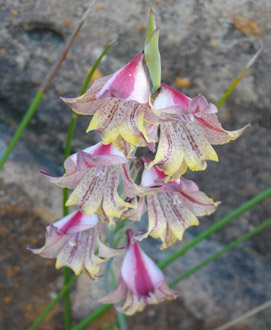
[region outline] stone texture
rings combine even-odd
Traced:
[[[4,169],[0,174],[2,218],[9,219],[7,229],[15,234],[11,237],[3,236],[5,240],[21,239],[16,216],[28,224],[24,231],[31,231],[32,224],[41,221],[42,225],[57,220],[61,215],[61,190],[49,184],[39,175],[39,168],[58,175],[62,170],[62,158],[67,126],[71,117],[71,111],[59,100],[59,96],[77,96],[87,71],[110,40],[118,38],[99,67],[103,74],[108,74],[117,70],[142,49],[147,19],[147,9],[154,3],[160,32],[160,47],[162,58],[163,80],[192,97],[201,92],[213,102],[217,102],[259,47],[264,47],[261,55],[220,110],[218,116],[226,129],[236,129],[250,122],[251,126],[239,140],[217,148],[220,163],[210,163],[205,172],[187,173],[186,177],[195,180],[203,191],[223,203],[214,215],[201,219],[199,227],[190,229],[184,237],[190,239],[233,209],[270,185],[271,139],[270,131],[271,123],[270,103],[271,69],[271,5],[269,0],[187,1],[132,1],[116,0],[112,2],[101,0],[95,5],[55,81],[45,96],[29,126]],[[76,2],[69,0],[48,1],[34,0],[0,1],[0,108],[0,154],[4,151],[34,94],[89,2],[82,0]],[[270,279],[271,243],[270,229],[260,233],[248,242],[178,285],[181,295],[178,301],[148,309],[130,320],[130,329],[137,329],[144,324],[149,330],[160,324],[160,329],[173,329],[177,327],[185,329],[211,329],[270,299]],[[170,279],[192,267],[240,235],[270,217],[270,199],[247,212],[173,265],[167,272]],[[84,134],[89,121],[79,117],[72,146],[73,151],[84,148],[99,138],[94,133]],[[74,294],[74,312],[76,317],[81,317],[94,308],[88,290],[79,290],[80,284]],[[270,312],[266,311],[239,325],[241,329],[271,329]],[[24,275],[21,282],[26,284],[34,269],[42,272],[38,258],[24,253],[23,258],[30,268],[21,265]],[[180,245],[162,253],[155,249],[156,242],[144,242],[145,249],[158,261]],[[10,253],[3,261],[5,270],[14,266],[14,257]],[[24,304],[28,297],[26,292],[15,305]],[[20,255],[21,243],[13,249]],[[88,298],[84,304],[80,291]],[[15,322],[10,314],[7,322]],[[18,327],[18,323],[6,323],[14,327]],[[173,319],[180,309],[179,319]],[[187,87],[180,88],[185,79]],[[29,325],[29,318],[24,324],[24,328]],[[37,235],[34,229],[31,235]],[[29,286],[29,295],[33,288]],[[28,245],[25,238],[23,244]]]

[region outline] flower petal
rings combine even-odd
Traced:
[[[101,240],[101,233],[100,224],[97,222],[98,218],[95,214],[90,218],[78,210],[70,215],[51,225],[46,228],[46,241],[44,246],[39,249],[29,249],[34,253],[46,258],[56,258],[56,269],[65,266],[70,268],[78,275],[83,271],[87,273],[91,279],[95,280],[99,271],[99,264],[120,253],[124,249],[113,249],[105,245]]]
[[[126,296],[127,289],[124,281],[121,277],[118,285],[117,288],[104,297],[98,300],[102,303],[106,303],[113,304],[122,301]]]
[[[129,101],[135,101],[139,103],[148,103],[150,93],[150,89],[147,77],[143,66],[144,54],[140,53],[131,60],[128,64],[118,71],[105,83],[103,87],[96,95],[97,98],[103,97],[107,97],[109,93],[112,94],[118,98],[123,99]]]
[[[148,232],[138,239],[141,239],[149,235],[155,238],[160,238],[162,241],[162,249],[166,248],[176,242],[176,240],[182,240],[184,231],[189,227],[194,225],[198,225],[198,220],[196,216],[208,215],[214,212],[219,203],[216,203],[205,194],[197,189],[199,188],[191,181],[181,178],[180,184],[178,185],[170,183],[163,183],[161,187],[154,188],[152,194],[147,195],[147,203],[149,223]]]
[[[157,112],[168,114],[174,114],[176,122],[162,122],[160,125],[160,136],[158,149],[154,161],[149,164],[150,167],[156,164],[160,170],[164,171],[169,176],[165,181],[172,181],[185,172],[187,167],[194,171],[205,170],[207,165],[206,160],[218,161],[218,156],[210,144],[223,144],[235,139],[243,133],[247,126],[239,130],[231,132],[224,130],[220,124],[216,115],[217,109],[214,104],[209,104],[201,94],[192,100],[181,93],[168,86],[163,84],[159,94],[155,100],[154,105]]]
[[[61,99],[69,106],[71,107],[73,111],[79,114],[84,115],[93,115],[103,104],[103,99],[98,99],[97,100],[96,95],[101,89],[104,85],[112,76],[113,75],[109,75],[98,79],[94,81],[94,82],[85,94],[76,98],[66,98],[62,97]]]
[[[162,272],[155,264],[140,248],[137,242],[133,240],[133,235],[129,233],[129,239],[128,248],[124,258],[121,270],[121,275],[129,289],[134,293],[138,295],[146,295],[150,292],[154,291],[155,287],[162,281],[164,280],[164,276]]]

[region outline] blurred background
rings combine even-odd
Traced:
[[[216,103],[258,50],[263,47],[262,53],[220,110],[218,116],[225,130],[234,130],[250,123],[251,127],[236,141],[215,148],[219,156],[220,163],[209,163],[206,171],[194,173],[188,172],[185,177],[195,180],[202,191],[222,203],[214,215],[200,219],[200,226],[186,231],[183,241],[162,252],[156,249],[157,241],[144,241],[143,248],[158,262],[232,210],[270,186],[271,150],[271,21],[271,4],[269,0],[216,0],[149,1],[101,0],[96,2],[62,67],[0,175],[0,292],[0,322],[2,329],[27,329],[62,287],[62,271],[54,270],[54,260],[45,260],[28,252],[25,246],[39,247],[44,243],[45,225],[62,217],[62,190],[48,183],[39,173],[40,168],[56,175],[61,173],[67,128],[72,114],[70,109],[59,100],[60,96],[73,97],[77,96],[88,71],[109,41],[117,38],[99,67],[101,74],[106,75],[118,70],[143,49],[149,7],[155,5],[157,24],[160,28],[160,49],[162,60],[163,81],[193,98],[201,92],[211,102]],[[182,282],[175,288],[181,295],[176,301],[149,307],[127,320],[129,329],[212,329],[271,299],[271,230],[267,229]],[[42,81],[89,3],[85,0],[0,0],[0,155],[4,152],[14,132]],[[165,270],[168,280],[172,280],[270,217],[270,198],[241,216],[226,227],[203,242]],[[90,296],[97,289],[82,275],[72,290],[72,306],[74,323],[89,314],[97,305]],[[85,148],[100,139],[93,133],[85,133],[89,120],[79,117],[72,143],[72,152]],[[230,329],[257,329],[266,330],[271,328],[271,308],[245,320]],[[39,329],[63,329],[64,312],[60,302]],[[101,329],[114,320],[116,314],[112,310],[92,325],[90,329]]]

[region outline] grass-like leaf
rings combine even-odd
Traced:
[[[92,1],[75,28],[72,33],[65,45],[62,49],[56,61],[52,66],[48,73],[41,84],[23,118],[13,136],[12,139],[2,157],[0,161],[0,170],[2,169],[10,154],[16,145],[25,129],[36,111],[41,100],[53,81],[55,77],[61,66],[65,60],[67,55],[70,50],[84,23],[95,1]]]

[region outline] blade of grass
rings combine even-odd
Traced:
[[[113,329],[113,327],[117,325],[118,321],[116,320],[111,323],[106,327],[101,330],[108,330]]]
[[[237,246],[237,245],[250,238],[254,235],[258,233],[262,230],[266,228],[267,226],[271,226],[271,219],[268,219],[260,225],[256,227],[251,231],[245,234],[234,241],[218,252],[212,256],[206,259],[201,263],[196,266],[185,273],[172,282],[171,282],[169,286],[172,287],[178,283],[196,272],[211,262],[217,259],[221,256],[226,252],[232,249]]]
[[[158,264],[158,266],[162,269],[164,268],[174,261],[190,249],[215,232],[219,230],[223,227],[228,224],[237,217],[259,203],[265,199],[271,196],[271,188],[268,188],[240,206],[227,215],[197,236],[192,240],[185,245],[180,249],[175,252]]]
[[[80,20],[66,43],[60,53],[56,61],[52,66],[39,88],[34,97],[22,120],[19,125],[12,138],[9,144],[0,161],[0,170],[2,169],[10,154],[16,145],[29,122],[32,117],[36,111],[44,95],[50,86],[66,57],[73,44],[81,29],[81,28],[85,21],[87,16],[95,2],[95,0],[90,3],[88,8],[82,16]]]
[[[51,301],[51,302],[45,309],[37,319],[32,325],[29,329],[30,330],[35,330],[45,318],[48,314],[55,306],[63,296],[67,290],[71,289],[70,288],[76,280],[78,276],[74,275],[61,291],[60,291],[55,299]]]
[[[95,320],[104,313],[112,307],[112,304],[106,304],[101,306],[88,316],[85,318],[79,323],[74,327],[73,326],[72,330],[79,330],[83,329],[88,325]]]
[[[85,93],[88,87],[90,81],[94,73],[101,61],[104,56],[107,52],[111,46],[113,41],[105,47],[103,51],[99,57],[96,61],[86,78],[81,89],[80,94],[81,95]],[[77,118],[77,114],[73,114],[69,125],[66,142],[64,154],[64,160],[70,155],[71,144],[72,138],[76,123]],[[65,329],[68,330],[71,328],[70,303],[70,292],[71,291],[67,290],[64,295],[65,317]],[[68,189],[64,187],[63,192],[63,215],[64,217],[68,215],[69,211],[68,207],[66,206],[66,202],[68,199]],[[64,279],[64,286],[68,283],[70,279],[70,271],[68,267],[64,267],[63,273]]]
[[[66,290],[66,291],[64,294],[64,304],[65,318],[64,323],[65,321],[65,330],[70,330],[71,326],[71,316],[70,309],[71,311],[70,294],[70,290]],[[64,287],[69,283],[70,279],[70,270],[68,267],[64,267],[63,271]]]
[[[258,57],[260,54],[262,50],[262,48],[260,48],[257,52],[250,60],[245,67],[242,72],[231,85],[229,88],[221,98],[218,102],[216,106],[218,107],[216,108],[220,108],[221,106],[226,100],[234,90],[240,81],[252,65]]]
[[[244,314],[243,314],[236,318],[214,329],[215,330],[226,330],[230,328],[238,323],[243,321],[252,316],[270,307],[271,307],[271,300],[270,300],[255,308],[254,308],[248,312]]]
[[[42,90],[38,90],[27,111],[19,125],[10,142],[0,161],[0,170],[2,169],[10,154],[14,148],[21,136],[24,130],[35,112],[39,104],[43,97],[44,93]]]

